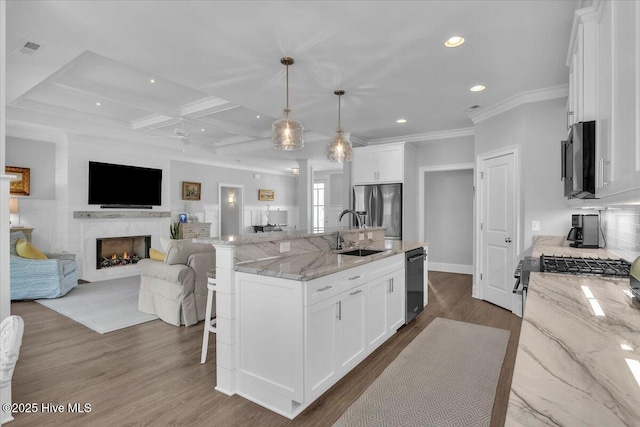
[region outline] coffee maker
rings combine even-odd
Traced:
[[[572,217],[572,227],[567,237],[567,240],[574,242],[569,245],[577,248],[599,248],[599,236],[600,230],[599,215],[595,214],[581,215],[583,214],[574,214]]]

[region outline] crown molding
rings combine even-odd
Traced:
[[[565,63],[568,68],[571,64],[573,54],[575,50],[575,46],[577,41],[578,29],[579,24],[582,23],[600,18],[604,10],[605,1],[599,0],[593,0],[590,6],[578,9],[574,12],[574,16],[568,48],[566,60]]]
[[[494,105],[478,110],[468,116],[472,120],[474,124],[478,123],[517,107],[529,103],[565,97],[569,94],[569,85],[560,85],[557,86],[520,93]]]
[[[373,139],[368,141],[368,145],[398,143],[409,143],[428,142],[430,141],[474,135],[474,127],[469,127],[467,128],[463,128],[419,134],[408,135],[396,137]]]
[[[349,141],[350,140],[353,146],[364,146],[368,145],[368,141],[362,138],[356,136],[350,133],[348,133],[344,135],[346,135]]]

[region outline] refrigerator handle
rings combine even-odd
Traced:
[[[376,226],[380,227],[383,225],[384,213],[384,201],[382,196],[382,192],[379,185],[375,185],[375,197],[376,219]]]

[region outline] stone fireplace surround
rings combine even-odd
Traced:
[[[139,274],[135,264],[128,265],[115,268],[96,268],[97,251],[96,244],[97,239],[102,238],[144,236],[151,236],[151,247],[160,248],[159,239],[168,234],[168,228],[171,220],[170,212],[148,211],[141,217],[138,211],[125,212],[121,211],[91,211],[89,212],[74,212],[74,218],[80,222],[80,235],[82,252],[78,256],[80,271],[79,278],[90,281],[97,281],[136,275]]]

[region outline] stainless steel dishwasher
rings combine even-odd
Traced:
[[[405,253],[406,297],[406,313],[405,324],[407,324],[419,313],[423,311],[424,307],[424,262],[427,255],[424,248],[418,248]]]

